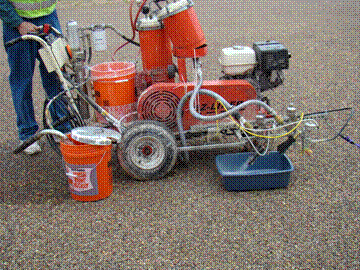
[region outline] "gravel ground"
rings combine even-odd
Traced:
[[[360,269],[359,224],[359,195],[360,165],[359,150],[341,139],[313,146],[314,157],[301,156],[296,145],[287,152],[295,168],[287,189],[244,192],[228,192],[224,189],[214,161],[217,151],[193,153],[191,167],[177,163],[171,174],[159,181],[138,182],[131,179],[114,164],[114,193],[108,198],[99,202],[83,203],[72,200],[67,189],[67,183],[60,159],[45,142],[41,142],[44,152],[32,157],[11,154],[16,142],[15,119],[8,82],[8,70],[5,52],[0,48],[0,85],[2,89],[0,115],[0,269]],[[293,1],[289,0],[257,1],[224,1],[196,0],[195,8],[206,35],[210,52],[203,61],[205,79],[219,78],[220,70],[217,60],[220,49],[235,44],[250,45],[255,41],[273,39],[284,43],[292,54],[290,68],[286,73],[285,84],[268,94],[273,106],[280,112],[292,101],[305,112],[351,106],[357,110],[345,133],[360,143],[359,90],[360,50],[359,1]],[[64,29],[68,20],[75,19],[83,26],[93,23],[110,23],[130,36],[127,15],[127,4],[122,1],[66,1],[59,2],[58,12]],[[120,59],[131,60],[136,52],[129,47],[119,54]],[[44,98],[36,75],[34,96],[39,102]],[[110,51],[119,45],[119,40],[109,35]],[[95,61],[106,61],[110,55],[95,55]],[[40,121],[41,102],[34,104]]]

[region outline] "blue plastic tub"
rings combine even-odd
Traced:
[[[217,168],[223,179],[223,183],[225,188],[230,191],[236,191],[257,190],[281,188],[287,187],[289,182],[291,172],[294,170],[293,166],[289,158],[285,154],[281,154],[278,152],[271,152],[265,156],[259,156],[252,165],[245,167],[246,160],[255,154],[253,153],[246,152],[242,153],[225,154],[216,156],[216,162]]]

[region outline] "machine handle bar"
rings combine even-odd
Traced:
[[[16,148],[13,152],[15,154],[17,154],[21,152],[38,140],[39,140],[41,136],[38,134],[36,134],[26,140]]]
[[[52,31],[58,36],[59,36],[63,35],[57,29],[53,27],[48,24],[43,24],[45,25],[39,26],[39,31],[37,32],[30,32],[27,34],[23,36],[20,36],[9,41],[4,44],[5,48],[8,48],[23,40],[26,40],[22,37],[30,35],[41,37],[43,37],[47,35]]]
[[[59,131],[52,129],[45,129],[41,131],[32,136],[26,140],[16,148],[13,152],[14,154],[18,154],[24,150],[38,140],[43,136],[49,134],[57,136],[61,138],[66,139],[67,137],[66,135]]]
[[[22,37],[22,36],[15,38],[5,43],[5,48],[8,48],[23,40]]]

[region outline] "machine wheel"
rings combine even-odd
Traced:
[[[177,155],[177,147],[174,135],[171,132],[165,125],[155,121],[144,120],[142,121],[136,121],[130,125],[124,133],[122,139],[117,148],[117,154],[119,162],[123,169],[131,176],[139,180],[147,180],[163,178],[173,167],[176,161]]]

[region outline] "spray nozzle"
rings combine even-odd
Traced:
[[[360,145],[354,142],[349,136],[345,136],[340,134],[339,136],[349,143],[354,145],[359,148],[360,148]]]

